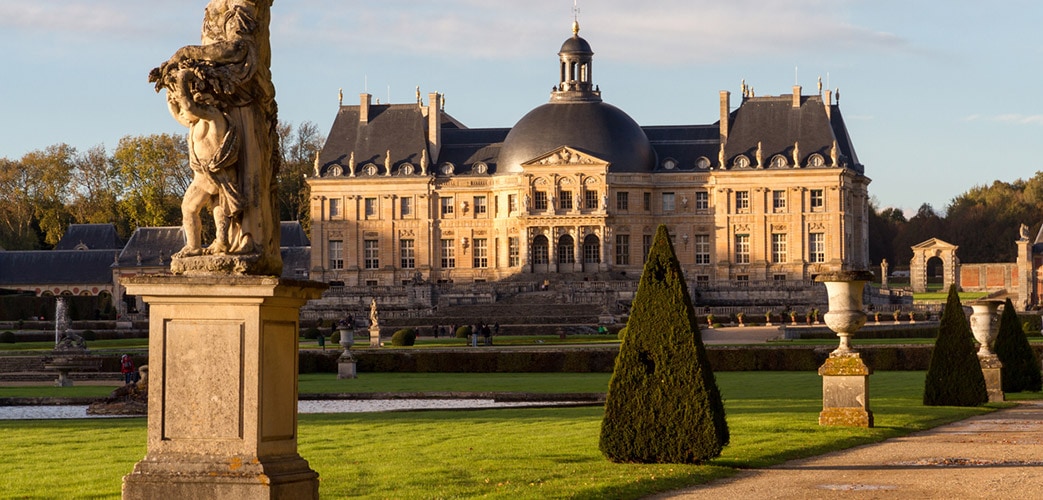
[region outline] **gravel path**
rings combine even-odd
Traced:
[[[833,499],[1003,499],[1043,497],[1043,402],[1035,401],[899,438],[811,458],[787,462],[771,468],[744,471],[730,479],[652,497],[656,499]]]

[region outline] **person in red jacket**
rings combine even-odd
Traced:
[[[124,378],[125,384],[129,384],[136,382],[135,377],[135,367],[130,355],[123,354],[121,358],[121,373]]]

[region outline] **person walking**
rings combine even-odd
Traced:
[[[123,376],[125,384],[130,384],[136,382],[135,377],[135,366],[130,356],[126,354],[121,356],[121,362],[120,371]]]

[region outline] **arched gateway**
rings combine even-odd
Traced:
[[[928,260],[937,257],[941,259],[943,267],[943,290],[947,290],[951,284],[956,283],[957,269],[959,261],[956,255],[957,246],[936,238],[932,238],[919,244],[912,246],[913,256],[910,262],[910,284],[913,292],[927,292],[927,278]]]

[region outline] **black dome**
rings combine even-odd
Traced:
[[[568,53],[573,54],[588,54],[592,55],[593,53],[591,46],[586,40],[576,35],[566,40],[563,44],[558,54],[564,54]]]
[[[655,164],[655,155],[646,134],[633,119],[620,109],[600,101],[581,101],[577,102],[552,102],[535,108],[518,121],[505,138],[498,159],[498,170],[505,173],[519,173],[523,171],[521,164],[563,146],[568,146],[609,162],[611,172],[651,172]]]

